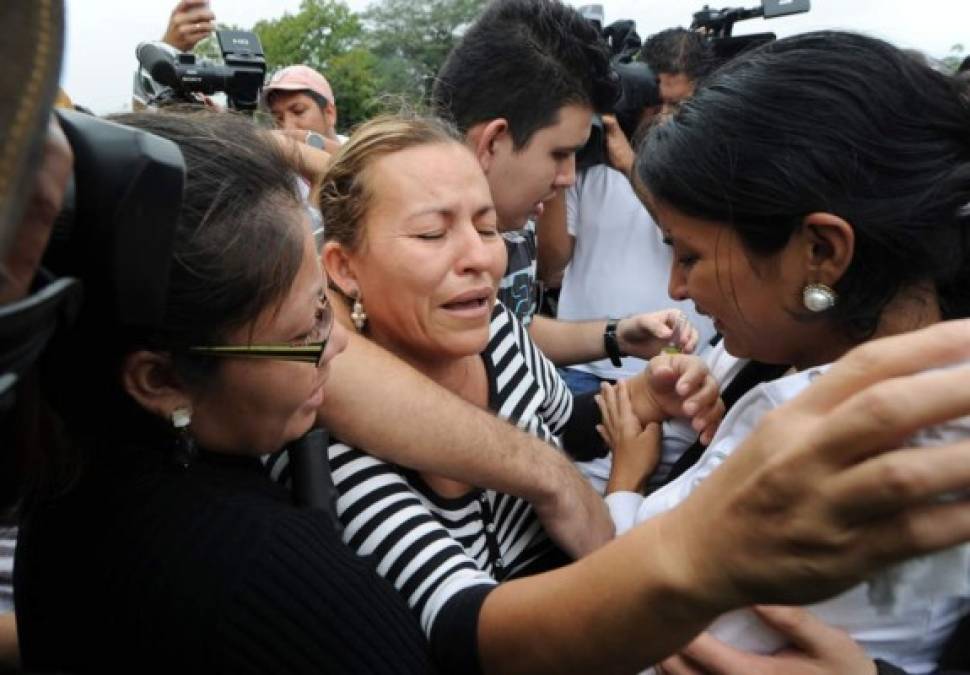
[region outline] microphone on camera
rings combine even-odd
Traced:
[[[178,79],[176,67],[177,61],[177,52],[169,44],[159,41],[147,41],[139,44],[136,49],[136,56],[142,68],[159,84],[170,87],[177,87]]]

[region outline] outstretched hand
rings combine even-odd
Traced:
[[[679,309],[667,309],[656,312],[639,314],[624,318],[617,325],[617,339],[621,351],[626,354],[649,360],[667,348],[673,348],[683,353],[692,353],[697,346],[700,334]]]
[[[716,673],[720,675],[872,675],[877,672],[874,662],[851,636],[839,629],[829,626],[806,610],[798,607],[772,606],[753,607],[763,621],[787,638],[791,645],[772,655],[760,655],[740,651],[729,646],[707,634],[702,634],[683,650],[680,655],[667,659],[658,669],[662,675],[699,675],[705,673]]]
[[[642,424],[634,413],[626,382],[621,380],[615,385],[603,383],[599,394],[594,397],[601,412],[602,423],[596,427],[613,454],[610,477],[607,486],[607,493],[619,491],[640,492],[651,474],[655,469],[660,459],[660,426],[656,423]]]
[[[705,444],[710,443],[724,414],[724,405],[720,397],[720,387],[709,371],[703,360],[698,357],[684,354],[665,353],[652,358],[645,371],[629,379],[629,384],[633,409],[641,423],[658,422],[674,417],[689,419],[694,430],[698,432],[700,441]]]
[[[196,44],[208,36],[215,28],[215,16],[209,7],[209,0],[180,0],[171,13],[168,26],[162,40],[179,50],[185,52],[191,51]]]
[[[746,440],[679,505],[651,521],[671,540],[664,553],[680,578],[688,578],[720,612],[754,602],[796,604],[818,601],[842,591],[886,565],[970,540],[970,513],[964,500],[939,499],[970,488],[970,439],[934,447],[908,448],[906,442],[917,430],[970,414],[970,366],[940,369],[944,365],[970,360],[970,320],[943,323],[915,332],[868,342],[850,351],[797,397],[764,416]]]

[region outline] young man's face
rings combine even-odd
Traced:
[[[312,131],[331,138],[335,137],[334,125],[336,120],[336,111],[332,103],[328,101],[327,106],[322,109],[313,98],[300,91],[277,91],[272,94],[269,103],[270,110],[280,128],[286,130],[301,130]]]
[[[496,209],[500,229],[504,231],[519,229],[531,218],[537,217],[544,209],[543,203],[551,199],[558,190],[572,185],[575,181],[575,155],[589,137],[592,111],[587,105],[569,104],[560,109],[555,123],[536,131],[524,147],[514,151],[511,134],[505,132],[495,140],[494,155],[486,174]]]

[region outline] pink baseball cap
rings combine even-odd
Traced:
[[[325,77],[315,70],[305,65],[294,65],[279,70],[272,75],[269,82],[263,89],[264,101],[274,91],[294,91],[309,90],[325,98],[331,103],[335,103],[332,89]]]

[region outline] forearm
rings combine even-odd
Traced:
[[[479,649],[485,673],[633,673],[677,651],[725,609],[704,596],[707,590],[690,577],[682,558],[672,554],[671,539],[680,524],[672,512],[650,520],[580,561],[550,573],[500,585],[486,599],[479,622]]]
[[[332,361],[332,374],[327,383],[326,399],[319,412],[321,420],[334,435],[383,459],[420,471],[428,471],[457,480],[521,497],[535,503],[551,499],[575,471],[561,452],[450,393],[379,347],[353,334],[347,349]]]
[[[528,328],[532,339],[549,359],[558,366],[565,366],[602,359],[606,356],[603,339],[606,324],[605,320],[578,322],[567,322],[536,315]]]

